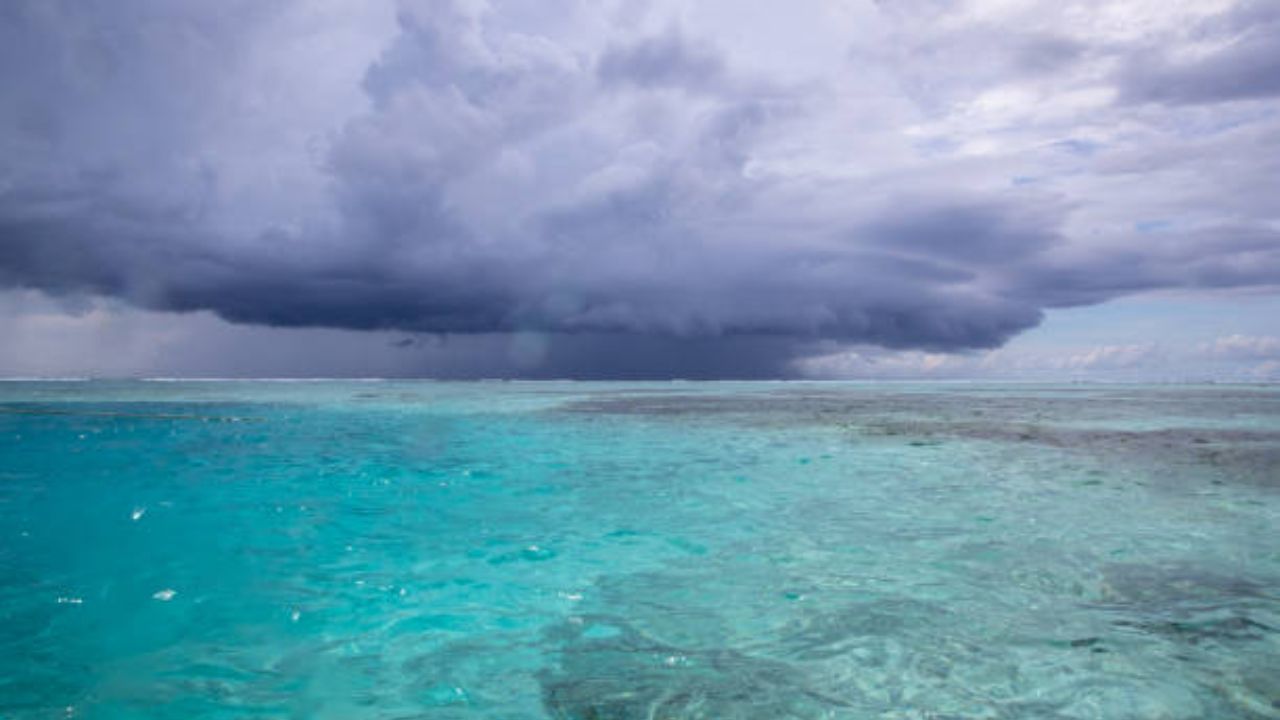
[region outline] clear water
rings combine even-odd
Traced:
[[[1280,718],[1280,387],[1206,387],[667,383],[92,383],[0,383],[0,718],[1016,718]]]

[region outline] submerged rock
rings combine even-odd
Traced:
[[[808,686],[804,676],[794,665],[729,649],[701,650],[674,647],[648,638],[614,617],[584,617],[555,631],[563,647],[558,668],[541,677],[544,705],[550,716],[559,720],[655,720],[740,718],[744,719],[807,718],[829,717],[834,710],[852,705],[847,699],[826,696]]]
[[[1166,608],[1189,603],[1222,604],[1265,597],[1265,588],[1247,577],[1185,565],[1169,566],[1134,564],[1112,564],[1102,569],[1101,592],[1105,603]]]

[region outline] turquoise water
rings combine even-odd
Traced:
[[[10,383],[0,383],[0,718],[988,718],[1280,718],[1280,387],[1200,387],[735,383]]]

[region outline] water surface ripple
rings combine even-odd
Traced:
[[[732,718],[1280,718],[1280,387],[1257,386],[740,383],[489,383],[361,382],[272,383],[0,383],[0,718],[558,718],[563,720]]]

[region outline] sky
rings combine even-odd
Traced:
[[[306,0],[10,0],[0,4],[0,376],[380,377],[1280,380],[1280,4],[1272,0],[697,0]]]

